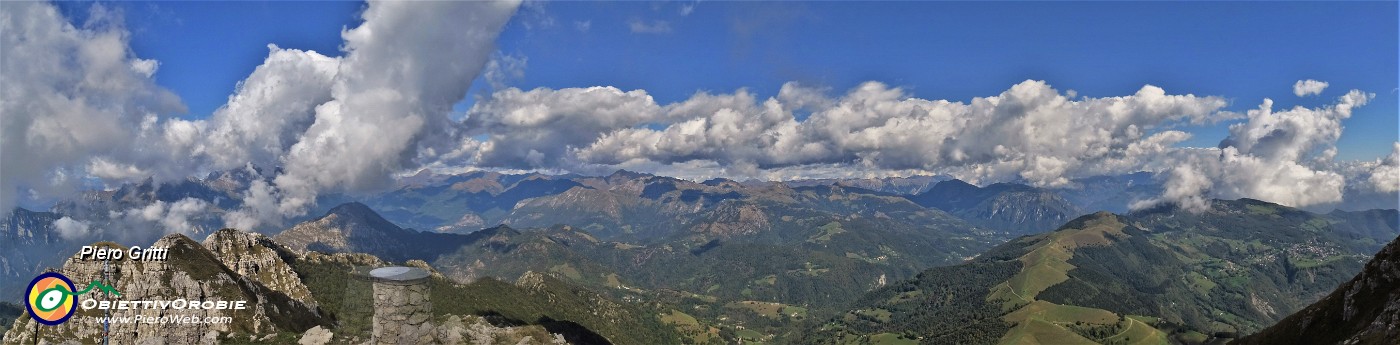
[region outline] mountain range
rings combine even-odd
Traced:
[[[982,227],[1007,231],[1017,235],[1038,233],[1048,231],[1083,213],[1081,208],[1052,191],[1019,184],[1001,183],[980,187],[955,179],[937,183],[928,191],[907,197],[912,201],[926,207],[945,211]]]
[[[17,208],[0,226],[5,292],[46,267],[92,275],[69,258],[79,246],[106,239],[128,244],[158,241],[186,249],[179,259],[189,265],[164,269],[218,279],[232,285],[201,288],[243,291],[278,312],[237,327],[171,335],[163,340],[241,339],[277,343],[324,330],[336,341],[357,342],[367,338],[366,284],[353,283],[349,272],[391,264],[414,265],[433,271],[434,299],[443,300],[442,323],[538,340],[555,336],[573,343],[659,344],[664,343],[1224,343],[1258,331],[1266,340],[1276,322],[1316,325],[1289,315],[1304,309],[1329,317],[1337,307],[1308,307],[1355,277],[1367,282],[1383,279],[1364,263],[1400,233],[1396,209],[1315,213],[1250,199],[1211,201],[1206,211],[1194,212],[1167,205],[1129,212],[1126,201],[1159,193],[1161,186],[1145,174],[1080,179],[1065,187],[1046,188],[1010,183],[979,186],[946,177],[811,180],[775,182],[716,179],[701,182],[623,171],[604,176],[480,173],[452,175],[417,174],[400,179],[394,188],[372,195],[325,195],[317,202],[322,208],[279,229],[260,229],[271,236],[231,229],[216,231],[221,215],[242,205],[242,190],[265,176],[260,170],[243,170],[170,183],[147,182],[87,194],[41,213]],[[95,228],[125,224],[109,215],[156,202],[175,203],[192,197],[208,207],[187,220],[194,227],[180,234],[144,233],[104,239],[94,231],[75,235],[57,227],[65,217]],[[1386,299],[1383,289],[1337,295]],[[1383,320],[1381,310],[1343,320]],[[1360,331],[1323,324],[1348,336]],[[150,295],[179,294],[156,289]]]

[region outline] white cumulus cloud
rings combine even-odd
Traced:
[[[1173,125],[1219,121],[1236,115],[1220,110],[1227,104],[1222,98],[1167,94],[1161,88],[1146,86],[1131,96],[1071,100],[1042,81],[1025,81],[994,97],[976,98],[969,103],[913,98],[901,89],[874,82],[866,83],[835,99],[822,96],[820,91],[792,85],[785,86],[778,97],[760,100],[743,90],[725,95],[698,94],[685,101],[665,106],[669,122],[662,128],[635,126],[610,132],[559,161],[575,160],[590,164],[618,164],[638,160],[673,163],[710,159],[724,165],[751,165],[761,169],[808,164],[843,164],[872,169],[946,171],[970,180],[1004,181],[1018,178],[1040,186],[1059,186],[1078,176],[1127,171],[1141,167],[1143,159],[1189,137],[1185,132],[1163,130]],[[807,118],[798,120],[797,110],[811,111]]]
[[[790,82],[769,98],[741,89],[727,93],[699,92],[681,101],[661,105],[645,90],[624,90],[608,86],[523,90],[506,86],[523,75],[527,59],[496,52],[494,41],[519,2],[371,2],[362,13],[364,23],[342,32],[344,57],[268,45],[269,55],[209,119],[189,120],[172,117],[185,111],[178,97],[151,81],[161,63],[133,56],[120,21],[101,6],[93,6],[90,24],[73,26],[49,3],[15,3],[0,7],[0,41],[7,49],[0,66],[0,156],[10,164],[0,165],[0,208],[13,207],[19,195],[48,195],[70,190],[89,177],[108,182],[181,179],[202,172],[257,166],[281,168],[270,181],[254,181],[242,196],[242,208],[215,215],[228,225],[245,228],[279,224],[286,216],[303,214],[324,191],[361,191],[386,186],[393,174],[425,166],[593,172],[624,168],[699,178],[722,176],[785,179],[811,177],[864,177],[943,173],[976,183],[1015,181],[1046,187],[1067,186],[1073,178],[1143,171],[1159,172],[1167,190],[1161,197],[1134,202],[1134,208],[1170,203],[1200,210],[1209,198],[1250,197],[1295,206],[1336,204],[1350,189],[1365,188],[1385,193],[1400,191],[1400,142],[1389,158],[1346,165],[1333,162],[1345,119],[1375,96],[1354,89],[1324,107],[1275,109],[1272,99],[1242,114],[1226,110],[1227,98],[1174,93],[1149,84],[1123,96],[1087,97],[1054,88],[1045,81],[1027,80],[993,95],[961,101],[917,97],[902,88],[871,81],[842,92]],[[180,229],[196,227],[213,206],[191,198],[172,203],[159,202],[110,215],[117,225]],[[1178,148],[1192,135],[1178,127],[1237,121],[1217,148]],[[448,115],[478,77],[492,86],[457,123]],[[631,20],[628,28],[637,33],[670,33],[671,22]],[[1328,83],[1303,79],[1293,86],[1299,97],[1320,94]],[[61,224],[70,235],[90,232],[86,223],[71,219]]]
[[[1301,97],[1319,94],[1330,85],[1326,82],[1309,79],[1306,80],[1298,80],[1293,86],[1293,91],[1296,96]]]
[[[1247,120],[1229,127],[1230,135],[1215,149],[1191,150],[1164,160],[1171,166],[1165,186],[1168,192],[1158,198],[1134,202],[1133,208],[1149,207],[1164,202],[1174,203],[1190,210],[1201,210],[1205,198],[1253,198],[1296,207],[1336,203],[1342,201],[1347,180],[1342,174],[1328,168],[1335,153],[1335,145],[1343,130],[1342,121],[1350,117],[1353,109],[1367,103],[1374,95],[1353,89],[1333,104],[1317,108],[1296,107],[1282,111],[1273,111],[1273,100],[1265,99],[1258,108],[1247,112]]]
[[[283,167],[281,173],[261,191],[251,191],[257,207],[224,216],[243,225],[257,225],[253,220],[270,219],[265,204],[275,202],[278,215],[302,213],[323,189],[356,190],[383,185],[394,172],[416,165],[414,159],[452,150],[459,141],[459,127],[447,117],[453,104],[462,99],[495,50],[494,40],[520,4],[516,2],[371,2],[362,13],[364,23],[343,32],[345,57],[333,58],[315,52],[269,46],[269,57],[240,83],[228,102],[207,119],[186,120],[169,116],[186,111],[178,97],[152,82],[160,62],[134,57],[119,16],[95,4],[89,24],[77,28],[48,3],[17,3],[0,7],[0,42],[6,47],[0,95],[4,136],[0,136],[0,152],[5,160],[27,163],[0,165],[0,209],[15,206],[17,195],[50,195],[75,188],[85,176],[118,183],[152,177],[159,181],[177,180],[203,172],[243,167],[249,164]],[[120,218],[159,222],[170,227],[182,226],[181,216],[202,208],[198,204],[158,205],[166,217],[159,221],[145,218],[157,209],[123,213]],[[524,65],[524,58],[512,59],[502,67],[506,77]]]
[[[642,90],[624,91],[610,87],[522,90],[511,88],[500,91],[474,105],[463,124],[471,136],[464,138],[461,147],[466,148],[446,156],[484,166],[527,169],[557,167],[560,159],[565,159],[570,148],[586,146],[592,143],[605,133],[661,119],[663,112],[649,94]]]
[[[1395,142],[1393,146],[1392,152],[1374,167],[1366,178],[1366,182],[1370,183],[1373,190],[1384,193],[1395,193],[1400,190],[1400,142]]]
[[[62,238],[70,240],[78,240],[83,238],[90,233],[90,226],[85,222],[79,221],[65,216],[54,221],[53,226],[54,228]]]
[[[212,169],[231,169],[251,163],[261,166],[274,166],[280,164],[279,160],[315,120],[315,107],[331,100],[332,81],[339,69],[340,61],[315,52],[281,48],[269,44],[269,55],[247,78],[240,82],[226,104],[216,110],[209,120],[207,138],[199,147],[200,153],[209,159]]]
[[[331,87],[331,100],[316,106],[313,122],[298,138],[282,159],[285,172],[275,178],[275,186],[280,192],[279,211],[284,214],[301,214],[322,189],[363,189],[386,185],[391,174],[409,166],[423,146],[435,147],[451,143],[452,126],[447,116],[453,104],[464,97],[470,84],[480,73],[494,51],[494,40],[518,6],[519,2],[372,2],[363,14],[364,23],[343,33],[346,55],[339,66]]]

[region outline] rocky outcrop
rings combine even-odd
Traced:
[[[203,246],[212,253],[226,266],[238,274],[256,281],[269,288],[287,295],[293,299],[314,307],[316,302],[308,288],[304,285],[292,268],[291,263],[297,259],[296,254],[267,237],[257,233],[244,232],[233,229],[223,229],[212,234],[204,240]]]
[[[107,261],[81,260],[75,256],[68,259],[59,272],[72,280],[79,291],[93,281],[104,281],[121,295],[93,291],[76,297],[80,307],[86,300],[103,301],[171,301],[175,304],[208,303],[246,301],[245,309],[177,308],[150,308],[116,309],[78,308],[72,320],[59,325],[42,328],[40,337],[47,341],[71,341],[79,343],[100,343],[103,328],[95,318],[108,316],[130,320],[163,320],[155,322],[111,322],[110,343],[210,343],[233,336],[256,336],[287,332],[301,332],[318,325],[330,326],[330,321],[305,304],[296,301],[284,293],[268,287],[225,266],[219,257],[184,235],[173,234],[165,236],[147,248],[169,248],[168,260],[162,261],[136,261],[128,259]],[[33,320],[23,315],[5,335],[6,342],[34,338]],[[111,242],[103,242],[94,245],[119,250],[128,249]]]
[[[1278,323],[1256,334],[1237,340],[1231,344],[1394,344],[1400,337],[1400,239],[1396,239],[1380,251],[1355,278],[1339,287],[1325,298],[1304,309],[1285,318]]]
[[[334,337],[334,333],[327,329],[317,326],[307,331],[298,339],[298,345],[324,345],[329,343]]]
[[[357,267],[380,267],[388,265],[381,259],[372,255],[363,253],[330,253],[310,252],[300,259],[308,263],[317,264],[339,264]]]
[[[543,327],[536,325],[512,327],[500,327],[490,324],[486,319],[475,316],[460,317],[456,315],[450,315],[443,320],[435,330],[439,342],[445,344],[494,344],[509,345],[546,344],[567,344],[563,335],[550,333]]]

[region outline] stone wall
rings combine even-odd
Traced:
[[[373,319],[371,344],[425,344],[434,342],[433,324],[429,322],[432,307],[425,278],[416,282],[393,282],[377,281],[373,283],[375,313]]]

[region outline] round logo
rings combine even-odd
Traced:
[[[29,285],[26,301],[27,310],[30,316],[39,323],[47,325],[58,325],[72,317],[75,312],[75,285],[65,276],[55,272],[46,272],[36,277]]]

